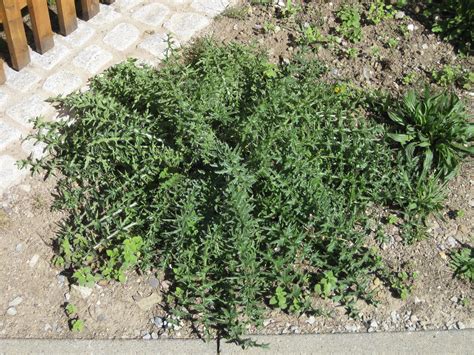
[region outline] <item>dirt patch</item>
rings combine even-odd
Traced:
[[[0,276],[0,337],[47,338],[134,338],[187,337],[194,336],[192,327],[188,324],[173,325],[160,305],[161,293],[167,287],[155,273],[129,274],[127,283],[99,283],[92,289],[78,289],[71,286],[60,268],[53,266],[53,244],[55,232],[63,215],[50,211],[54,193],[54,179],[44,181],[39,178],[28,178],[25,182],[0,198],[0,257],[2,272]],[[418,274],[412,292],[405,302],[393,296],[389,290],[376,281],[373,286],[380,304],[375,307],[359,302],[360,319],[350,318],[342,306],[328,302],[321,303],[321,314],[296,317],[277,311],[269,311],[260,334],[377,331],[445,329],[474,327],[472,308],[473,288],[467,283],[454,278],[449,263],[448,251],[461,245],[472,245],[471,237],[474,227],[474,162],[470,160],[464,164],[459,176],[449,183],[443,219],[432,219],[430,223],[430,238],[410,246],[403,246],[396,223],[386,225],[387,240],[379,245],[384,261],[395,270],[402,267]],[[472,57],[459,58],[449,44],[442,42],[416,21],[406,15],[402,18],[386,20],[377,25],[363,27],[363,41],[353,45],[343,40],[335,44],[319,45],[309,53],[328,65],[327,80],[351,83],[364,88],[379,89],[401,93],[411,86],[418,87],[431,78],[431,72],[440,68],[445,64],[458,65],[467,70],[473,70]],[[333,35],[336,22],[334,12],[339,6],[336,0],[332,3],[312,3],[293,19],[276,19],[273,11],[260,7],[248,7],[242,20],[221,16],[206,32],[220,41],[238,41],[244,43],[253,43],[266,49],[274,61],[290,60],[298,49],[298,26],[307,22],[319,27],[323,36]],[[64,306],[67,302],[76,305],[78,317],[86,322],[83,332],[71,332]],[[472,110],[472,94],[455,87],[455,90],[469,102]],[[415,73],[413,83],[405,84],[402,79],[411,73]],[[393,49],[386,43],[392,38],[398,41]],[[412,24],[414,29],[407,35],[403,29]],[[265,30],[270,22],[274,26],[272,31]],[[374,56],[374,46],[379,49]],[[257,329],[248,329],[252,334]]]

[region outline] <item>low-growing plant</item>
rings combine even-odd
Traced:
[[[453,268],[455,276],[460,278],[465,279],[471,282],[474,282],[474,248],[470,247],[464,247],[460,249],[455,251],[450,254],[451,262],[451,267]]]
[[[301,26],[301,28],[300,33],[298,41],[300,45],[306,46],[310,46],[318,43],[322,43],[327,41],[318,28],[309,24],[308,24]]]
[[[405,271],[402,271],[398,273],[391,275],[390,280],[391,287],[395,294],[403,300],[405,300],[409,297],[413,290],[415,281],[419,275],[415,272],[409,273]]]
[[[440,174],[446,179],[452,177],[462,158],[466,155],[474,155],[474,148],[471,143],[474,138],[474,125],[469,122],[469,117],[462,102],[455,94],[444,92],[433,94],[427,87],[423,95],[418,95],[412,90],[407,93],[399,104],[387,114],[396,125],[398,131],[388,134],[390,138],[399,143],[411,154],[422,156],[422,170],[425,175],[432,171],[436,174]]]
[[[374,0],[370,2],[370,3],[366,13],[367,20],[371,23],[377,25],[385,20],[390,19],[394,17],[395,11],[392,5],[386,4],[384,0]]]
[[[227,8],[222,12],[221,16],[226,17],[233,19],[235,19],[242,20],[246,18],[249,13],[249,8],[246,6],[232,6]]]
[[[282,6],[278,7],[280,15],[285,18],[289,18],[294,16],[298,14],[302,9],[302,7],[298,2],[298,0],[286,0]]]
[[[396,48],[398,46],[399,42],[399,40],[395,38],[389,38],[386,43],[389,48]]]
[[[337,12],[337,16],[341,24],[337,28],[337,30],[340,34],[353,43],[358,42],[362,39],[362,32],[360,10],[357,6],[349,5],[345,5]]]
[[[402,81],[403,85],[409,85],[413,84],[416,80],[417,79],[417,75],[416,72],[410,72],[403,76]]]
[[[369,286],[375,275],[386,271],[376,249],[367,247],[367,207],[375,205],[399,209],[393,212],[407,220],[414,214],[428,213],[435,207],[430,192],[436,181],[434,176],[420,173],[419,155],[406,159],[409,149],[394,146],[387,137],[387,126],[363,114],[374,109],[377,98],[350,85],[325,83],[321,78],[326,69],[321,63],[301,56],[288,63],[274,64],[263,54],[254,49],[234,44],[220,45],[205,40],[182,52],[176,52],[166,58],[160,71],[130,61],[117,65],[91,80],[89,90],[58,99],[58,105],[71,114],[72,120],[36,121],[34,138],[46,144],[47,155],[39,160],[23,161],[35,172],[42,171],[57,178],[57,197],[53,206],[67,214],[55,242],[58,264],[69,270],[76,282],[87,286],[103,278],[123,281],[126,268],[159,269],[170,284],[163,301],[171,314],[193,323],[208,339],[217,335],[245,346],[256,344],[244,337],[247,327],[261,325],[269,306],[298,314],[318,311],[312,303],[314,296],[327,298],[345,305],[350,315],[356,316],[356,299],[374,302]],[[409,119],[402,104],[396,117],[401,117],[401,127],[408,127]],[[406,101],[410,113],[412,99]],[[85,324],[74,322],[73,329]]]
[[[437,71],[436,70],[432,72],[432,76],[434,81],[439,85],[441,86],[445,86],[454,85],[459,78],[461,77],[462,73],[461,67],[457,66],[445,65],[443,68]]]

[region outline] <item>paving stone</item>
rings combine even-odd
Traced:
[[[107,33],[103,40],[103,42],[115,49],[119,51],[124,51],[134,44],[133,43],[137,41],[140,35],[140,31],[133,25],[126,23],[120,23]]]
[[[165,24],[165,28],[171,31],[181,39],[185,41],[191,38],[192,36],[205,27],[210,24],[210,19],[202,15],[194,13],[188,12],[174,14]]]
[[[33,139],[28,139],[21,144],[22,149],[29,157],[30,155],[32,159],[37,160],[42,158],[45,154],[45,152],[46,144],[37,141]]]
[[[77,75],[71,72],[67,71],[59,71],[48,77],[48,78],[43,85],[43,89],[55,95],[66,95],[79,88],[82,83],[82,79]]]
[[[85,70],[91,74],[95,74],[99,72],[107,63],[113,59],[113,57],[111,53],[96,45],[91,45],[79,53],[73,60],[73,64],[77,67],[81,69]]]
[[[144,0],[119,0],[115,2],[115,6],[119,8],[121,11],[125,11],[130,9],[144,2]]]
[[[140,8],[135,11],[132,15],[133,18],[141,22],[150,26],[157,27],[161,26],[163,22],[166,17],[170,12],[169,8],[161,4],[155,3],[151,3]]]
[[[37,95],[32,95],[22,101],[11,107],[7,109],[6,113],[9,117],[25,127],[33,127],[29,120],[38,116],[45,115],[51,109],[51,105],[45,102],[42,98]]]
[[[229,6],[230,2],[230,0],[194,0],[191,5],[192,8],[200,12],[214,16],[225,10],[225,8]]]
[[[144,50],[161,60],[164,59],[166,50],[168,49],[168,34],[154,34],[145,38],[138,46],[139,48]],[[175,48],[179,46],[179,42],[175,39],[172,39],[172,47]]]
[[[9,96],[6,91],[1,89],[1,86],[0,89],[0,109],[6,106],[6,104],[8,101]]]
[[[7,66],[5,66],[6,83],[8,86],[21,92],[26,92],[33,88],[41,79],[40,76],[25,68],[19,71],[16,71]]]
[[[16,159],[8,155],[0,156],[0,195],[4,193],[7,189],[21,182],[23,178],[28,172],[26,169],[19,170],[16,164]]]
[[[59,43],[55,43],[54,47],[45,53],[41,54],[35,52],[31,52],[31,62],[36,65],[46,70],[51,70],[70,54],[72,51],[63,44],[58,42]]]
[[[98,14],[88,21],[88,23],[96,26],[100,26],[102,29],[105,25],[110,24],[116,21],[123,16],[112,7],[114,6],[100,4],[100,9]]]
[[[94,35],[96,31],[86,23],[84,21],[78,20],[78,28],[73,32],[69,36],[61,37],[61,41],[72,47],[76,48],[80,47],[89,42],[89,41]]]
[[[10,144],[17,141],[21,138],[21,131],[17,130],[16,128],[12,127],[7,124],[3,122],[0,122],[0,151],[4,149]]]

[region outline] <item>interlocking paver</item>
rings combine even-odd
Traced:
[[[133,13],[132,17],[137,20],[145,24],[150,26],[157,27],[161,25],[166,17],[170,12],[169,8],[161,4],[157,3],[152,3],[144,6],[138,9]]]
[[[26,92],[33,88],[41,79],[41,77],[30,70],[26,68],[20,71],[16,71],[6,66],[5,70],[5,74],[7,79],[6,84],[10,87],[14,89],[22,92]]]
[[[13,127],[3,122],[0,122],[0,151],[4,150],[9,145],[19,140],[22,134],[21,131],[20,131]]]
[[[40,116],[46,115],[51,108],[51,105],[45,102],[44,99],[37,95],[33,95],[24,99],[15,105],[7,109],[6,113],[9,117],[25,127],[32,127],[30,120],[35,117]]]
[[[27,170],[19,170],[16,164],[16,159],[9,155],[0,156],[0,196],[7,189],[17,183],[21,182],[22,178],[27,174]]]
[[[151,54],[159,59],[164,59],[166,50],[168,49],[168,42],[169,38],[168,34],[164,34],[158,33],[159,34],[154,34],[146,37],[138,46],[139,48],[144,50]],[[177,40],[171,39],[172,43],[172,47],[176,47],[180,45]]]
[[[85,70],[91,74],[95,74],[99,72],[105,65],[113,59],[113,55],[109,52],[105,50],[97,45],[91,45],[81,52],[73,60],[73,64],[77,67],[81,69]]]
[[[90,41],[96,32],[96,30],[90,26],[84,21],[78,20],[78,28],[73,32],[69,36],[61,37],[61,41],[74,48],[78,48],[90,42]]]
[[[190,39],[196,33],[204,28],[209,25],[210,21],[206,16],[191,12],[185,12],[174,14],[165,24],[165,28],[177,35],[180,40],[186,41]]]
[[[43,84],[43,89],[50,93],[54,95],[66,95],[79,88],[82,84],[82,80],[79,76],[74,73],[70,71],[60,71],[50,76]]]
[[[115,49],[119,51],[123,51],[127,49],[134,43],[137,41],[140,35],[140,32],[138,28],[131,24],[125,23],[121,23],[116,26],[104,37],[103,42]]]
[[[68,49],[65,45],[58,42],[59,43],[55,43],[54,47],[45,53],[41,54],[35,52],[31,52],[31,62],[36,65],[46,70],[50,70],[60,63],[63,59],[71,53],[70,49]]]
[[[218,14],[224,10],[229,6],[230,2],[229,0],[194,0],[191,5],[192,8],[196,10],[205,14],[210,14],[214,16]]]

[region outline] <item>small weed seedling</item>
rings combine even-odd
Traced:
[[[85,326],[85,322],[83,320],[79,319],[79,317],[77,313],[77,308],[74,304],[70,303],[68,303],[65,307],[65,312],[69,319],[69,326],[71,331],[76,332],[81,332],[83,331]]]
[[[462,70],[459,66],[445,65],[441,70],[432,72],[432,76],[434,81],[439,85],[444,87],[454,85],[457,81],[457,80],[461,78],[462,74]]]
[[[390,19],[394,17],[395,11],[392,5],[387,5],[384,0],[375,0],[371,2],[366,14],[367,20],[371,23],[376,25],[387,19]]]
[[[394,49],[395,47],[396,49],[399,43],[399,40],[395,38],[389,38],[386,43],[388,47]]]
[[[358,42],[362,39],[362,32],[360,11],[358,7],[346,5],[339,10],[337,14],[340,24],[337,30],[340,34],[353,43]]]
[[[406,300],[412,292],[414,287],[414,283],[418,276],[417,272],[410,273],[404,272],[406,271],[402,271],[396,274],[395,274],[390,277],[390,282],[392,290],[403,300]]]
[[[454,252],[450,255],[451,259],[451,267],[453,268],[455,276],[469,281],[474,283],[474,248],[464,247]]]
[[[289,18],[293,17],[299,13],[302,9],[302,8],[298,3],[297,5],[297,0],[286,0],[285,4],[283,6],[279,7],[279,9],[281,16],[285,18]]]
[[[402,81],[403,85],[407,86],[412,84],[416,81],[417,77],[417,74],[414,72],[410,72],[403,76]]]

